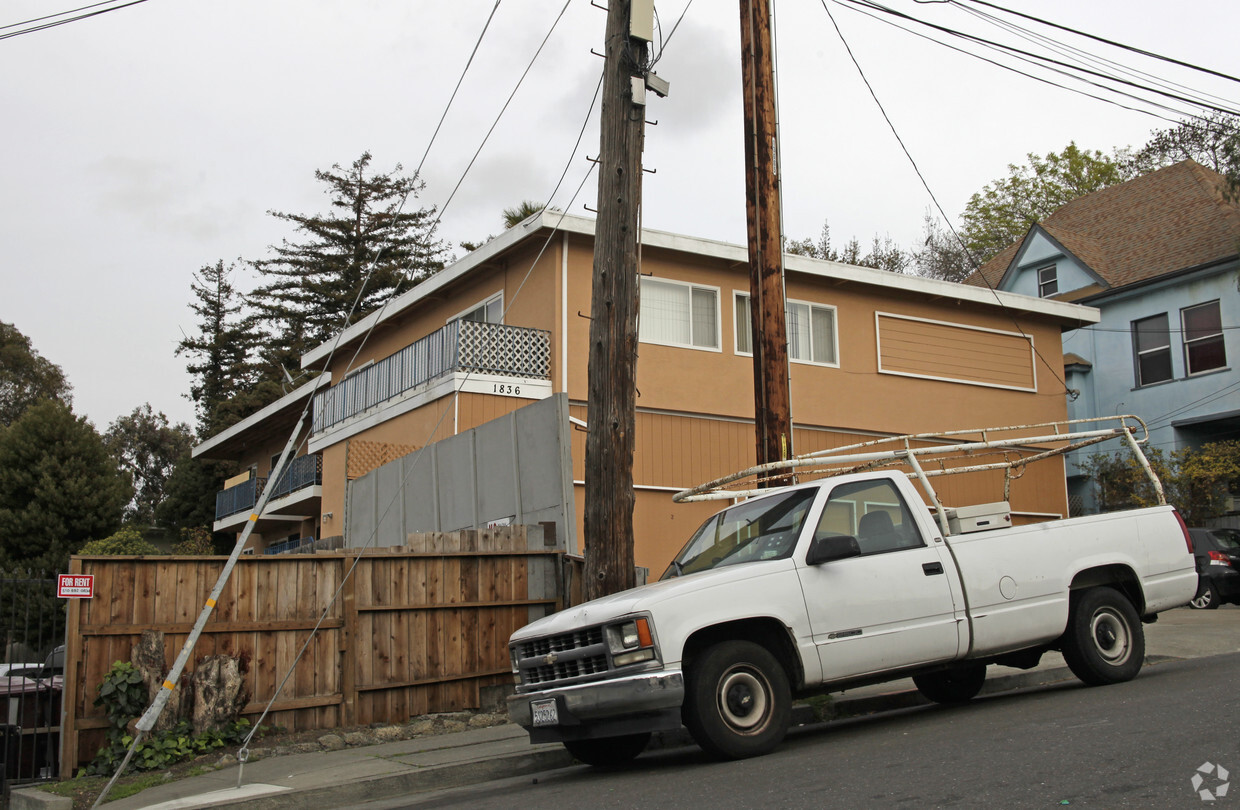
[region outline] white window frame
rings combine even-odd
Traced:
[[[500,320],[493,323],[503,323],[505,311],[504,304],[504,293],[502,289],[500,291],[493,294],[473,305],[459,312],[455,315],[447,319],[446,323],[450,323],[462,319],[466,316],[480,309],[486,310],[493,302],[498,301],[499,303]]]
[[[721,288],[716,286],[649,276],[641,276],[639,282],[642,286],[649,284],[663,284],[689,288],[690,312],[690,343],[657,340],[642,336],[640,310],[639,306],[638,341],[642,343],[718,353],[722,351],[721,298]],[[702,290],[714,295],[714,346],[705,346],[693,344],[692,325],[692,295],[694,290]]]
[[[835,356],[833,361],[825,362],[809,359],[793,358],[789,352],[789,362],[822,367],[840,368],[840,356],[838,308],[833,305],[798,299],[785,299],[786,307],[790,305],[804,305],[810,308],[811,330],[813,309],[816,308],[830,311],[832,318],[832,344]],[[744,305],[740,299],[749,300],[751,295],[748,291],[733,289],[733,298],[734,352],[737,356],[753,357],[752,351],[746,352],[739,347],[740,333],[734,331]],[[813,339],[811,331],[811,355]],[[788,350],[791,351],[791,343]]]
[[[1180,313],[1185,370],[1186,376],[1195,376],[1213,373],[1227,368],[1225,333],[1222,326],[1221,300],[1217,299],[1181,308]],[[1203,308],[1213,305],[1218,312],[1220,327],[1218,332],[1191,338],[1186,321],[1186,313],[1192,310]],[[1216,340],[1222,344],[1223,359],[1221,364],[1207,369],[1197,370],[1192,369],[1190,349],[1190,344]]]
[[[1037,276],[1038,293],[1040,298],[1046,298],[1058,294],[1059,291],[1058,286],[1057,267],[1054,263],[1040,267],[1036,272]],[[1050,271],[1050,279],[1046,280],[1043,275],[1046,271]],[[1046,291],[1047,286],[1053,286],[1054,290]]]

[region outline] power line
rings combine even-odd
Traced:
[[[838,36],[871,96],[936,208],[961,246],[971,265],[975,268],[979,265],[964,240],[956,230],[921,171],[865,74],[831,12],[826,0],[820,0]],[[998,293],[983,276],[984,281],[1001,309],[1010,319],[1018,331],[1029,343],[1035,354],[1052,375],[1062,386],[1065,393],[1070,393],[1070,389],[1061,375],[1036,346],[1033,341],[1025,332],[1015,315],[1000,298]]]
[[[1106,74],[1080,65],[1075,65],[1040,54],[1035,53],[960,31],[915,17],[872,0],[841,0],[839,1],[862,6],[902,19],[908,20],[949,35],[976,43],[994,47],[1015,55],[1022,55],[1031,59],[1107,80],[1175,100],[1196,105],[1203,108],[1231,115],[1240,115],[1240,111],[1211,104],[1192,100],[1175,93]]]
[[[103,2],[98,2],[85,6],[53,14],[35,18],[16,23],[0,25],[0,30],[17,27],[36,22],[52,19],[96,7],[106,5],[115,2],[115,0],[103,0]]]
[[[0,34],[0,40],[7,39],[52,28],[70,23],[79,21],[143,3],[149,0],[131,0],[129,2],[70,18],[31,27],[3,34]],[[63,12],[59,15],[51,15],[26,22],[36,22],[43,19],[50,19],[70,12]],[[96,7],[100,3],[73,10],[76,11]],[[23,25],[27,23],[18,23],[14,25]]]
[[[839,0],[833,0],[849,10],[858,13],[912,35],[994,66],[1017,74],[1038,82],[1133,112],[1147,115],[1172,124],[1179,124],[1179,120],[1167,117],[1147,110],[1134,107],[1075,88],[1069,87],[1044,77],[1038,76],[943,41],[901,25],[895,21],[878,16],[862,8],[846,5]],[[1156,104],[1140,98],[1141,101],[1179,115],[1183,113],[1160,104]],[[1054,72],[1067,75],[1064,71],[1055,70]],[[943,2],[947,0],[937,0]]]
[[[1240,82],[1240,78],[1236,77],[1176,59],[1114,41],[1082,31],[1051,22],[1047,20],[1006,8],[981,0],[969,0],[972,2],[1045,25],[1145,56],[1159,60],[1235,82]],[[955,5],[961,5],[955,0],[948,0]]]

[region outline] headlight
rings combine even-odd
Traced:
[[[655,658],[653,635],[648,617],[638,617],[638,618],[609,626],[607,630],[608,645],[612,656],[613,665],[619,667]]]

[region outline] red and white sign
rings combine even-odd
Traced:
[[[57,584],[57,596],[61,598],[92,598],[94,594],[94,575],[79,575],[59,574]]]

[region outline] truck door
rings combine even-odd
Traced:
[[[812,566],[801,564],[799,571],[811,629],[826,681],[954,658],[959,654],[959,632],[950,579],[955,576],[952,562],[940,544],[928,545],[898,488],[889,478],[842,483],[833,488],[816,527],[816,536],[850,535],[856,538],[861,555]]]

